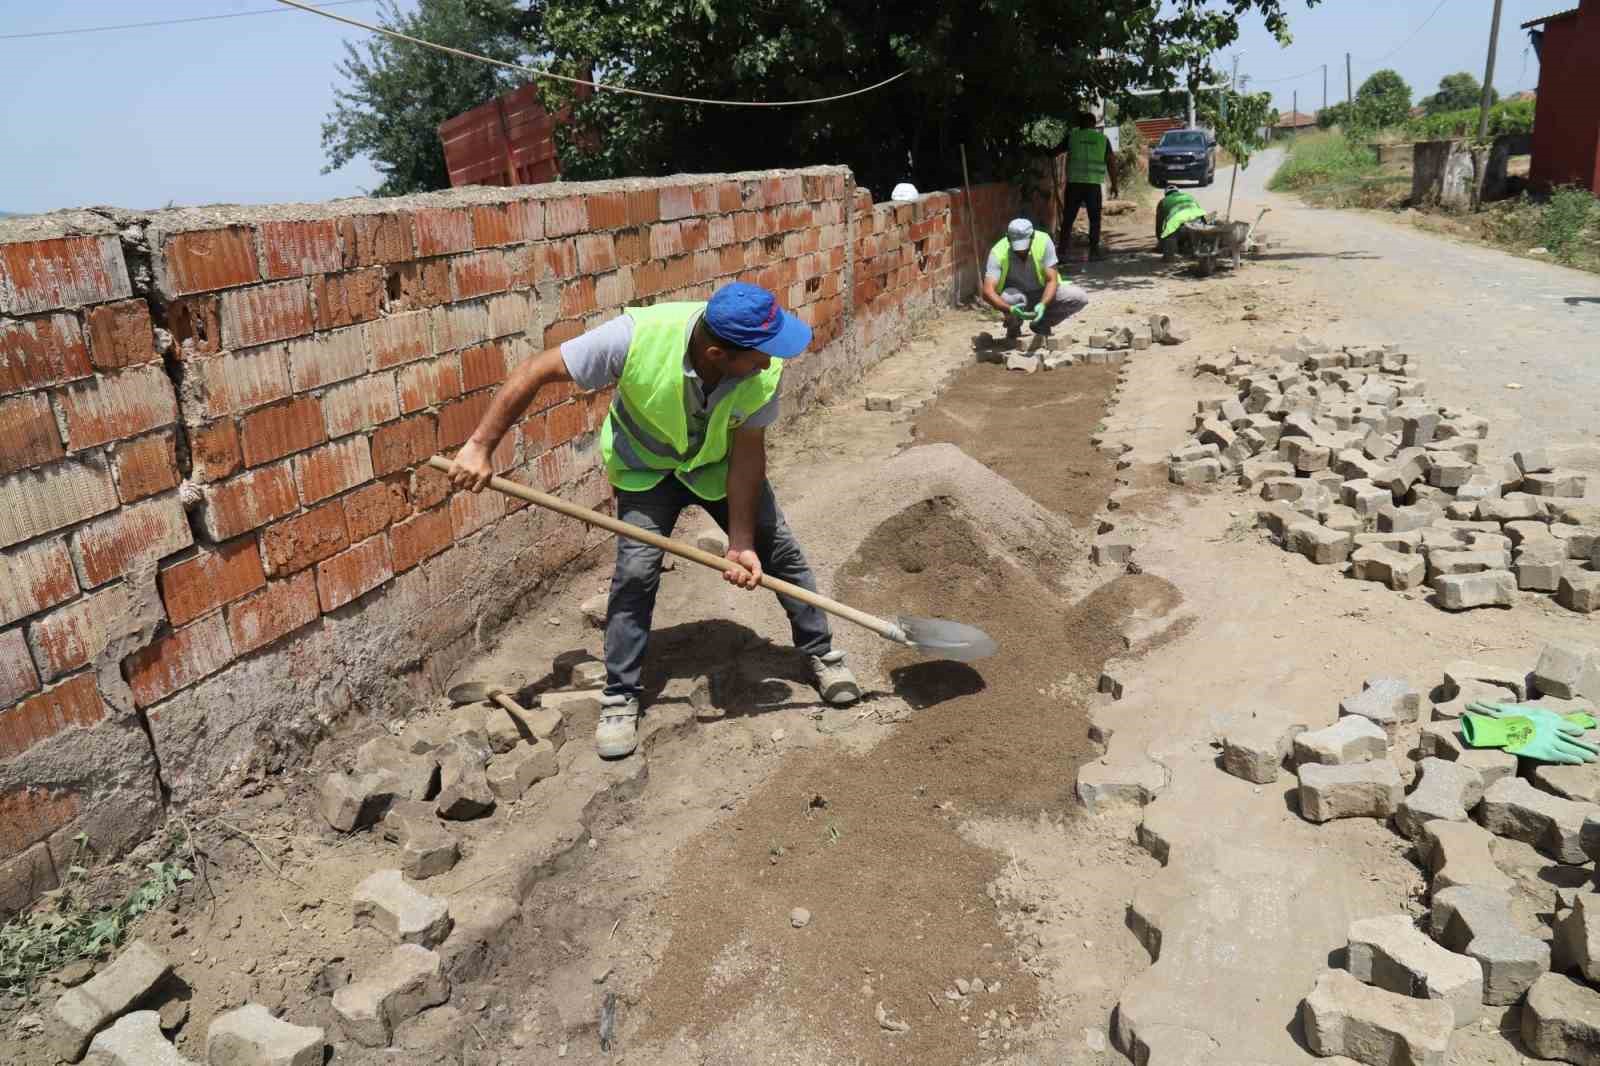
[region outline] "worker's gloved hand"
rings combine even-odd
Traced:
[[[1547,720],[1508,715],[1497,718],[1469,713],[1461,718],[1461,735],[1468,745],[1475,748],[1499,748],[1516,755],[1547,763],[1566,764],[1590,763],[1600,759],[1599,750],[1562,732]]]
[[[1035,323],[1039,322],[1044,316],[1046,310],[1045,305],[1041,302],[1028,317]]]
[[[1028,318],[1031,314],[1026,305],[1011,305],[1009,309],[1011,313],[1023,318]]]
[[[1547,721],[1562,733],[1571,736],[1580,736],[1586,732],[1597,727],[1597,720],[1593,715],[1583,712],[1561,715],[1547,708],[1534,704],[1503,703],[1479,700],[1468,704],[1467,710],[1490,717],[1501,718],[1509,716],[1524,717],[1537,721]]]

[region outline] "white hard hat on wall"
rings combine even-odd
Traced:
[[[916,200],[920,195],[915,186],[909,183],[903,182],[896,185],[891,194],[891,200],[898,202],[907,202]]]

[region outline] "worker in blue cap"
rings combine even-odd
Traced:
[[[456,458],[450,481],[457,488],[481,491],[491,478],[493,450],[545,385],[569,380],[586,390],[617,386],[600,435],[601,452],[621,520],[669,537],[683,508],[696,504],[708,512],[728,534],[727,558],[743,569],[724,574],[737,587],[754,589],[762,572],[814,591],[816,580],[779,508],[766,475],[765,430],[779,417],[778,387],[784,361],[802,354],[812,339],[809,325],[780,306],[773,294],[755,284],[733,283],[718,289],[707,302],[675,302],[635,308],[522,364],[509,378]],[[600,756],[624,757],[636,749],[643,666],[659,582],[662,549],[619,537],[605,632],[606,685],[595,738]],[[833,643],[827,618],[819,609],[780,594],[796,647],[807,654],[819,693],[828,704],[849,704],[860,697],[860,687]]]

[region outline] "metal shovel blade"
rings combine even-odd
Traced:
[[[485,682],[479,681],[467,681],[451,686],[446,693],[446,697],[452,704],[457,706],[486,701],[502,690]]]
[[[897,623],[911,644],[925,652],[958,661],[972,661],[991,656],[999,650],[996,642],[980,629],[961,623],[941,619],[900,616]]]

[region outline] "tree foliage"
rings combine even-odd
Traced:
[[[1471,73],[1463,71],[1447,75],[1440,80],[1437,92],[1422,99],[1420,104],[1429,116],[1479,107],[1481,103],[1482,85]],[[1490,96],[1491,106],[1499,100],[1499,93],[1491,87]]]
[[[322,125],[322,144],[328,159],[325,174],[360,156],[367,157],[385,178],[372,194],[386,196],[448,187],[448,176],[437,128],[442,121],[488,100],[516,84],[514,73],[490,65],[456,57],[377,35],[357,45],[346,41],[346,57],[337,68],[346,85],[335,88],[335,106]],[[395,0],[384,0],[379,15],[380,24],[402,33],[510,62],[524,62],[525,53],[517,32],[523,12],[513,0],[422,0],[414,14],[401,11]]]
[[[1376,72],[1363,82],[1356,92],[1354,123],[1366,129],[1380,129],[1400,124],[1408,120],[1411,103],[1411,89],[1401,76],[1391,68]]]
[[[1219,146],[1229,152],[1242,168],[1247,166],[1253,153],[1266,145],[1266,130],[1279,121],[1279,111],[1271,106],[1271,93],[1243,94],[1227,91],[1221,100],[1209,93],[1199,108],[1205,125],[1214,131]]]

